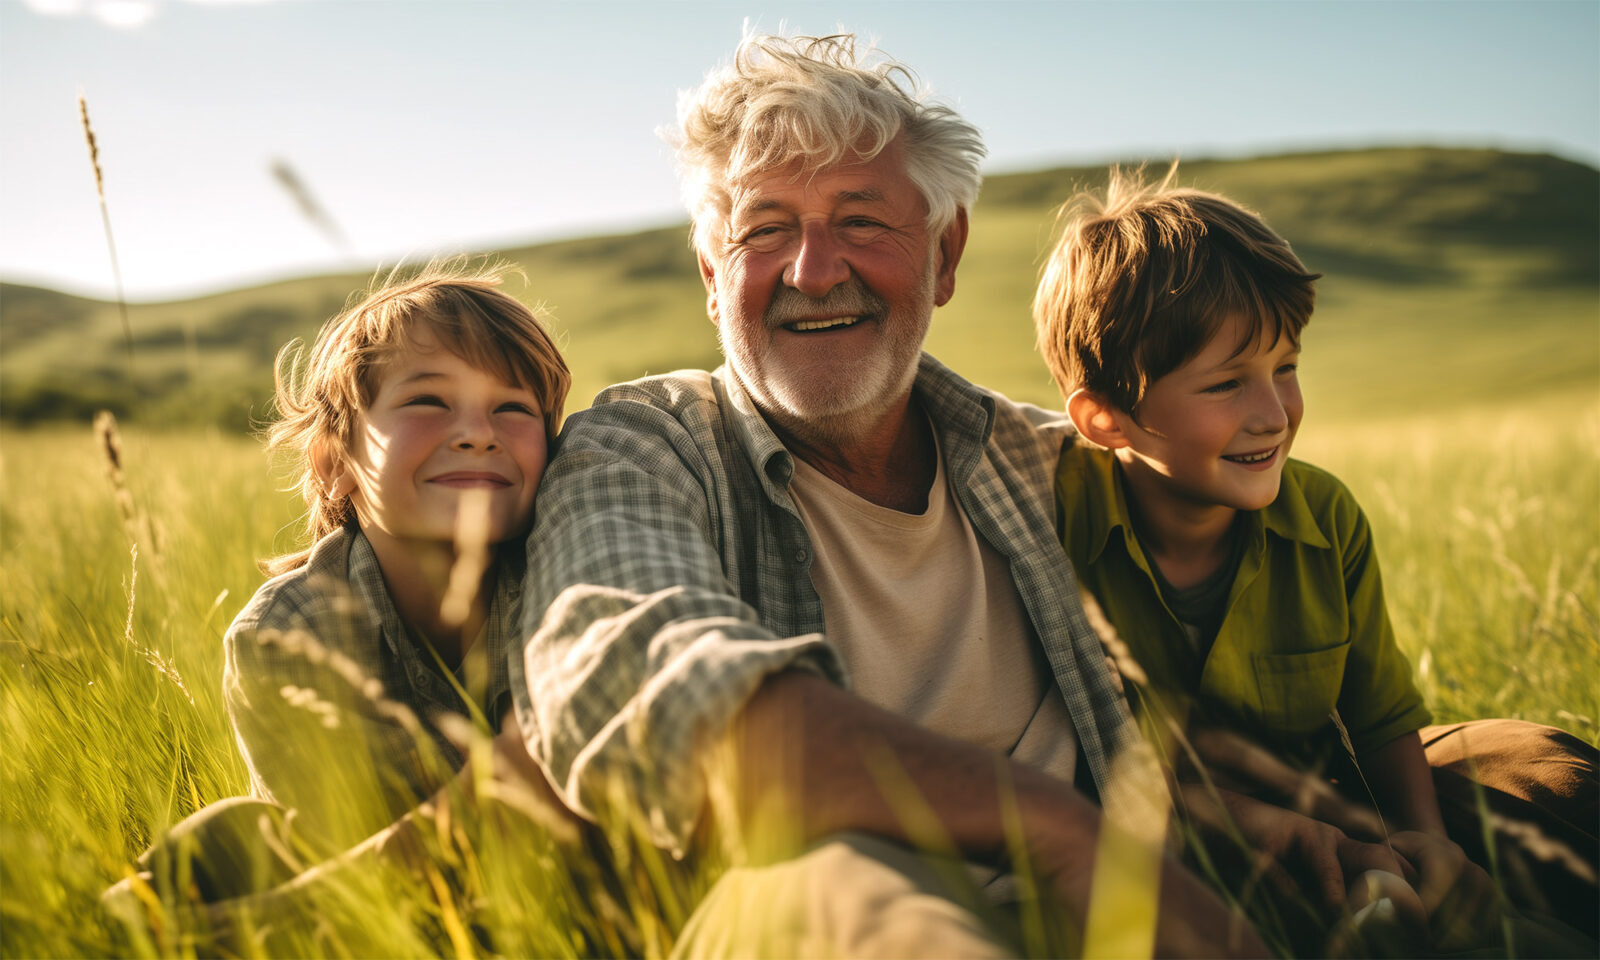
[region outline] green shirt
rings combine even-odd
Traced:
[[[1358,753],[1366,753],[1431,722],[1430,715],[1412,681],[1409,663],[1396,645],[1383,597],[1379,568],[1367,521],[1351,493],[1329,473],[1293,459],[1286,463],[1278,496],[1268,507],[1239,517],[1244,542],[1220,627],[1207,652],[1199,653],[1162,599],[1147,558],[1134,533],[1121,469],[1112,453],[1077,441],[1062,450],[1056,481],[1058,531],[1075,570],[1158,690],[1192,696],[1200,714],[1232,725],[1303,760],[1322,756],[1338,740],[1329,715],[1336,707]]]

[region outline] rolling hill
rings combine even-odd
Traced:
[[[1181,182],[1226,193],[1263,213],[1323,278],[1317,314],[1307,332],[1306,389],[1320,416],[1342,417],[1458,406],[1600,384],[1600,170],[1551,156],[1462,149],[1392,148],[1183,163]],[[116,305],[36,287],[0,283],[0,420],[13,424],[85,419],[100,406],[152,426],[214,424],[241,430],[267,413],[273,355],[292,337],[308,337],[371,277],[352,274],[308,277],[180,301],[129,305],[133,353],[127,352]],[[572,404],[579,407],[607,382],[688,366],[714,366],[720,358],[684,227],[491,251],[521,267],[528,282],[512,281],[510,293],[546,305],[575,375]],[[972,379],[1036,403],[1056,404],[1056,394],[1033,348],[1029,305],[1040,259],[1052,240],[1052,211],[1078,187],[1103,184],[1104,167],[1071,167],[990,177],[976,208],[955,299],[936,316],[928,348]]]

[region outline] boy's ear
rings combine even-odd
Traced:
[[[1129,442],[1123,423],[1124,416],[1112,403],[1084,388],[1080,388],[1067,397],[1067,413],[1080,435],[1100,446],[1111,449],[1127,446]]]
[[[353,492],[356,486],[356,479],[345,458],[335,454],[326,442],[318,442],[312,448],[312,465],[324,494],[330,499],[337,500],[344,498]]]

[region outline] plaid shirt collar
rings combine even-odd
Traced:
[[[425,637],[406,624],[397,610],[371,543],[358,528],[350,524],[346,577],[366,616],[357,618],[357,629],[368,631],[361,649],[384,650],[399,667],[409,691],[387,690],[388,695],[415,707],[424,706],[460,711],[461,703]],[[508,659],[509,642],[519,629],[524,559],[520,542],[511,549],[499,549],[494,557],[495,584],[484,626],[467,655],[471,659],[481,647],[487,669],[487,684],[480,707],[493,713],[486,718],[494,725],[507,703],[500,702],[509,692]],[[455,671],[455,679],[470,689],[465,660]],[[392,685],[397,673],[389,671]]]
[[[991,435],[995,417],[994,398],[954,373],[926,352],[920,359],[913,389],[915,397],[924,404],[931,422],[939,429],[942,449],[959,452],[960,462],[946,465],[958,482],[966,480]],[[758,408],[753,398],[733,369],[725,364],[712,375],[723,391],[728,420],[737,445],[743,450],[762,479],[769,500],[787,502],[787,487],[793,475],[793,454],[784,446]]]

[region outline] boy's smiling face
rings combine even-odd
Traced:
[[[465,490],[487,490],[490,504],[489,542],[500,542],[525,533],[531,520],[534,497],[547,459],[547,441],[543,412],[534,394],[467,363],[426,333],[386,360],[371,405],[361,413],[352,450],[347,460],[334,465],[330,479],[337,494],[349,493],[364,532],[371,539],[447,542],[454,540],[457,510]]]
[[[1173,505],[1212,506],[1242,510],[1263,509],[1276,498],[1284,464],[1304,411],[1297,377],[1299,346],[1286,335],[1274,339],[1271,324],[1263,324],[1262,335],[1236,354],[1237,347],[1248,335],[1248,325],[1236,315],[1225,320],[1205,347],[1195,356],[1148,386],[1136,419],[1121,411],[1115,413],[1127,443],[1117,451],[1136,495],[1150,507],[1149,498],[1160,498]]]

